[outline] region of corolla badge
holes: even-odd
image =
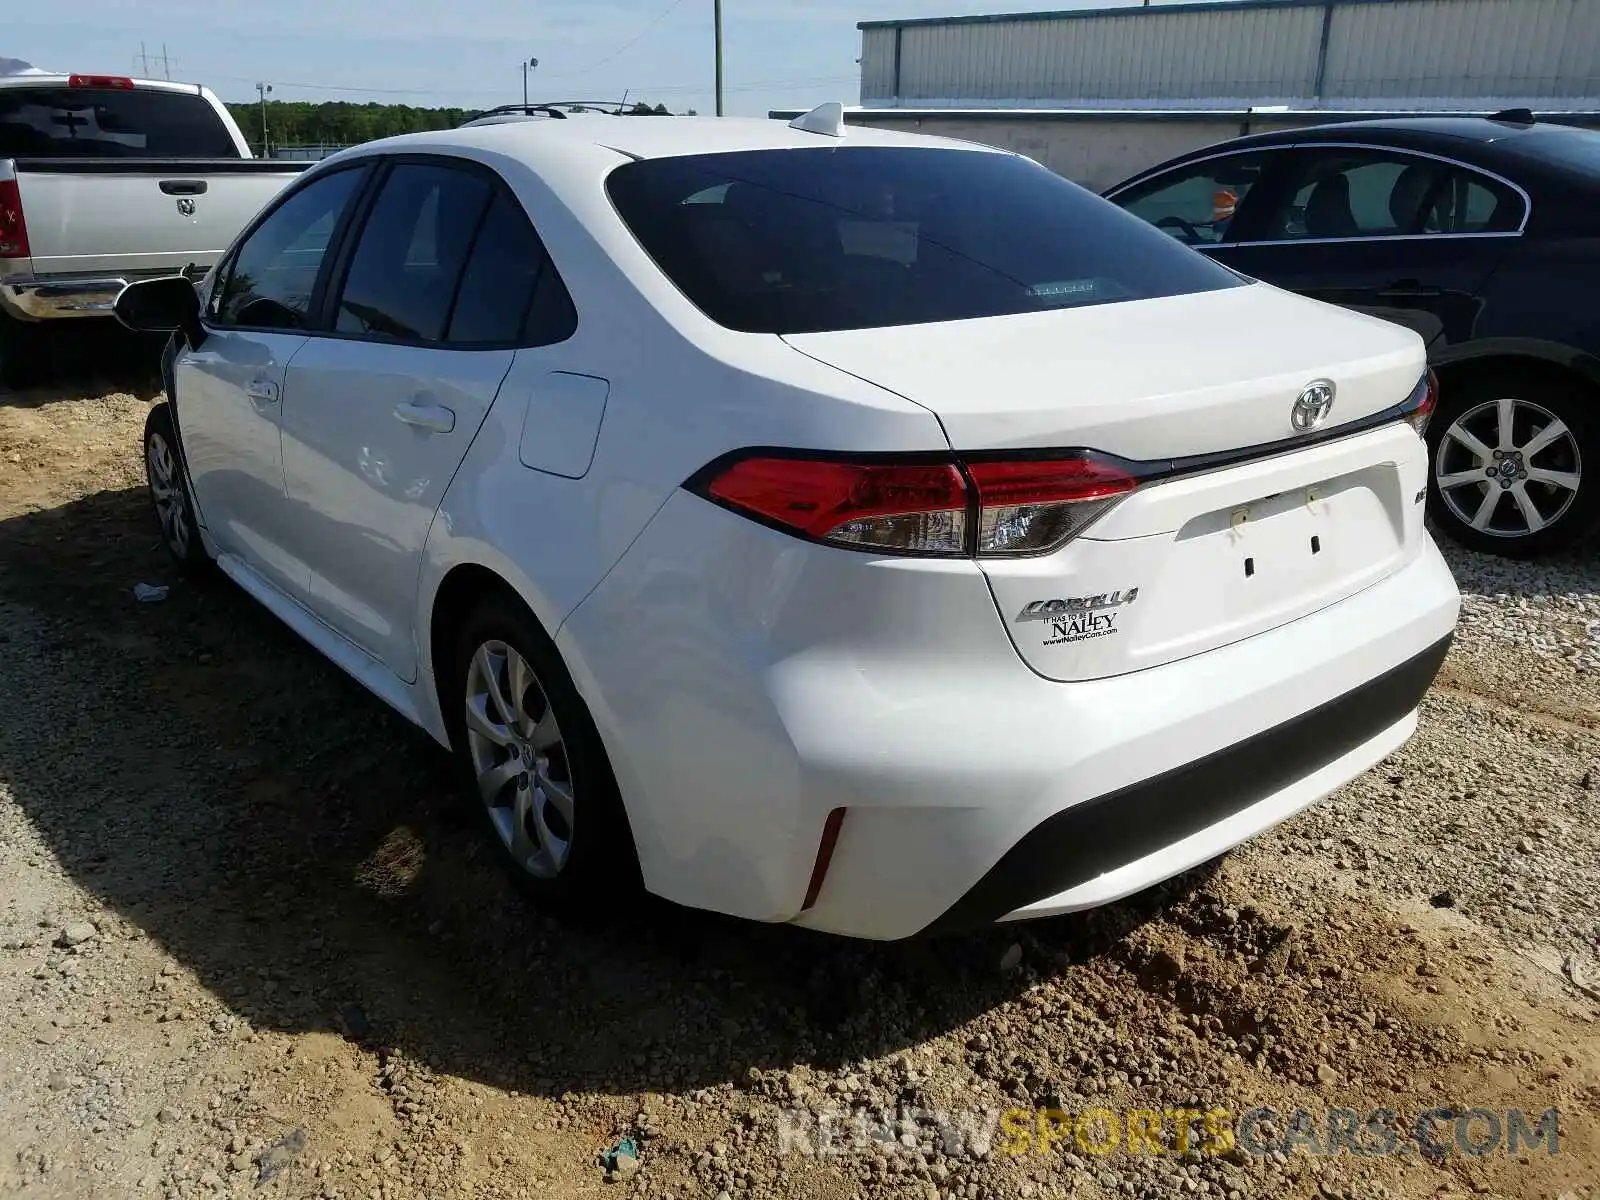
[[[1062,599],[1038,600],[1028,603],[1013,620],[1020,622],[1027,621],[1056,621],[1075,614],[1113,609],[1132,603],[1139,596],[1139,589],[1135,587],[1108,593]]]
[[[191,198],[184,197],[176,199],[176,206],[179,213],[185,216],[193,216],[196,210],[196,202]]]
[[[1049,622],[1049,627],[1042,645],[1052,646],[1114,636],[1120,632],[1117,622],[1121,609],[1135,601],[1140,591],[1135,587],[1096,595],[1032,601],[1013,619],[1017,622]]]
[[[1320,427],[1326,420],[1332,409],[1336,393],[1336,386],[1331,380],[1321,379],[1312,382],[1305,387],[1291,408],[1291,423],[1297,432],[1307,432]]]

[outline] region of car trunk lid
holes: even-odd
[[[1405,422],[1371,423],[1412,395],[1426,367],[1422,343],[1407,330],[1261,286],[1066,312],[874,331],[791,336],[795,348],[928,407],[942,421],[953,449],[964,458],[1018,451],[1048,458],[1086,449],[1133,461],[1144,482],[1064,547],[1033,557],[979,558],[1002,619],[1023,659],[1043,676],[1059,680],[1100,679],[1204,652],[1305,616],[1380,581],[1420,552],[1427,461],[1422,442]],[[1318,428],[1297,429],[1292,412],[1310,384],[1331,382],[1334,405]]]
[[[1083,447],[1138,460],[1182,457],[1269,443],[1295,435],[1290,409],[1303,388],[1317,378],[1336,375],[1337,397],[1328,424],[1341,424],[1381,411],[1407,396],[1424,368],[1417,336],[1394,325],[1257,284],[1190,295],[938,324],[788,335],[785,340],[799,351],[901,395],[937,414],[955,451]]]

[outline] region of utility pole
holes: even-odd
[[[259,81],[256,85],[260,102],[261,124],[262,157],[267,157],[268,149],[268,126],[267,119],[266,98],[272,91],[272,84]]]
[[[140,77],[149,78],[155,78],[155,73],[152,66],[154,57],[147,52],[146,43],[141,41],[139,54],[137,60]],[[162,66],[162,78],[171,80],[170,69],[170,63],[166,44],[163,44],[160,59]]]
[[[724,113],[723,44],[722,0],[714,0],[715,54],[715,112],[717,117],[722,117]]]
[[[521,63],[523,91],[523,107],[527,107],[529,103],[529,78],[530,72],[538,67],[540,61],[536,58],[531,58]]]
[[[717,117],[724,117],[724,80],[722,0],[714,0],[715,79],[715,112]]]

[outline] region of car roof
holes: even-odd
[[[1115,194],[1131,186],[1187,164],[1231,153],[1322,143],[1352,143],[1404,149],[1445,156],[1489,170],[1543,171],[1524,152],[1553,132],[1600,135],[1593,131],[1555,121],[1528,122],[1485,117],[1432,115],[1349,120],[1249,134],[1194,149],[1138,172],[1108,189],[1107,194]]]
[[[952,148],[995,153],[1010,152],[971,142],[850,125],[839,138],[799,130],[782,121],[772,119],[671,116],[610,116],[590,113],[571,119],[539,119],[473,124],[451,130],[402,135],[355,148],[362,152],[405,153],[467,149],[505,154],[535,164],[551,154],[593,153],[642,160],[711,153],[771,149],[834,149],[854,146]],[[338,157],[354,157],[348,150]]]
[[[11,88],[26,89],[52,88],[67,89],[75,75],[42,72],[34,69],[29,71],[10,74],[0,74],[0,88],[7,89]],[[128,81],[134,90],[145,91],[160,91],[194,96],[202,94],[204,90],[198,85],[165,80],[154,80],[133,78]],[[84,90],[96,90],[91,87]]]
[[[1461,141],[1488,144],[1519,136],[1538,127],[1534,124],[1483,117],[1426,116],[1343,121],[1249,135],[1236,140],[1238,144],[1282,144],[1286,142],[1343,140],[1353,137],[1397,144],[1418,144],[1432,140]]]

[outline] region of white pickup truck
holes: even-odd
[[[142,278],[208,269],[262,206],[309,164],[255,158],[227,110],[210,90],[194,85],[99,75],[60,75],[31,70],[0,75],[0,384],[16,387],[35,380],[46,359],[41,323],[61,318],[110,317],[113,303],[125,284]]]

